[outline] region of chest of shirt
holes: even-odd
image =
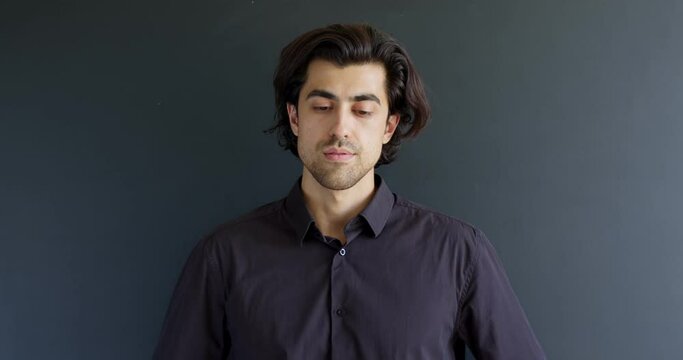
[[[415,358],[437,356],[434,351],[449,351],[457,315],[457,290],[460,286],[453,274],[454,269],[453,258],[438,239],[407,241],[392,239],[390,231],[376,238],[361,235],[342,248],[319,241],[306,240],[301,246],[284,246],[279,242],[265,242],[233,257],[232,272],[227,278],[230,282],[226,305],[227,320],[235,352],[246,354],[253,348],[258,348],[261,353],[267,349],[274,357],[313,358],[328,358],[336,351],[354,351],[346,355],[358,358],[388,358],[401,353],[400,359],[414,353]]]

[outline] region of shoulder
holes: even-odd
[[[446,230],[450,235],[457,235],[472,238],[479,236],[481,230],[473,224],[458,217],[446,214],[442,212],[413,201],[407,199],[399,195],[396,195],[395,210],[398,217],[406,221],[415,222],[426,222],[434,228]]]
[[[453,275],[454,282],[460,290],[465,289],[470,280],[473,270],[487,241],[483,231],[473,224],[458,217],[446,214],[440,211],[401,197],[397,195],[394,207],[395,218],[393,223],[399,233],[413,234],[416,239],[414,241],[420,245],[423,250],[430,254],[429,258],[436,259],[444,259],[444,269]]]
[[[234,218],[226,220],[213,228],[209,233],[205,235],[205,239],[210,242],[222,242],[229,238],[235,238],[242,234],[253,234],[260,229],[267,228],[285,221],[283,215],[284,198],[257,207]]]
[[[449,215],[424,205],[396,195],[396,200],[394,206],[394,219],[393,224],[402,232],[417,234],[423,244],[430,244],[440,251],[445,251],[455,256],[459,262],[468,264],[477,257],[482,248],[485,248],[488,241],[484,232],[474,224],[455,216]]]

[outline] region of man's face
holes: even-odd
[[[388,115],[388,102],[385,86],[385,70],[382,64],[376,63],[340,67],[333,63],[322,60],[313,60],[308,67],[306,82],[302,86],[297,105],[287,104],[291,128],[297,139],[298,154],[304,166],[304,171],[308,171],[323,187],[334,190],[344,190],[352,187],[372,170],[377,162],[381,153],[382,145],[389,141],[395,130],[399,120],[399,115]]]

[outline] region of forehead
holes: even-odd
[[[386,104],[386,96],[385,85],[386,73],[384,67],[381,63],[349,64],[343,67],[331,62],[319,59],[316,59],[310,62],[307,71],[306,81],[303,86],[300,96],[304,96],[312,90],[325,90],[341,97],[353,96],[358,94],[371,93],[383,100],[382,103]]]

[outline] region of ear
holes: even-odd
[[[297,109],[295,105],[290,103],[286,103],[287,110],[291,129],[295,136],[298,136],[299,126],[299,121],[297,111]]]
[[[400,120],[400,115],[398,114],[391,114],[387,120],[385,131],[383,138],[383,144],[384,144],[388,143],[391,139],[395,131],[396,130]]]

